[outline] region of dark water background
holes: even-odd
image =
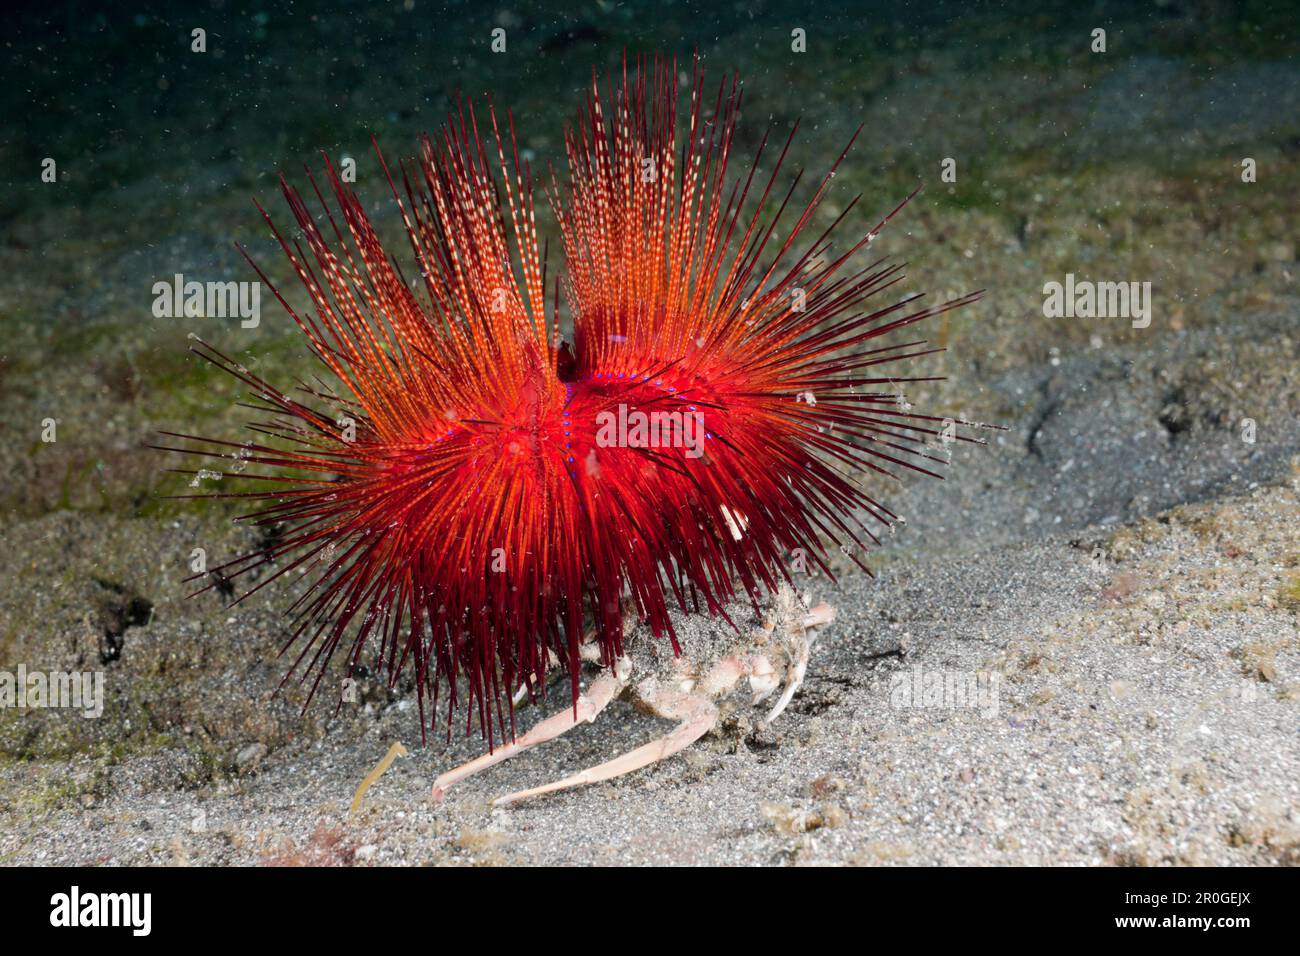
[[[314,150],[362,149],[372,134],[395,149],[438,123],[458,93],[481,98],[486,92],[517,113],[528,137],[554,145],[559,121],[571,115],[593,69],[616,69],[625,52],[670,54],[685,61],[698,51],[713,74],[738,70],[761,97],[753,117],[804,115],[813,123],[851,122],[867,103],[888,99],[894,90],[945,72],[956,72],[977,88],[985,109],[978,122],[987,149],[1012,150],[1026,145],[1013,128],[1021,119],[1002,87],[1008,69],[1040,76],[1093,65],[1098,78],[1122,77],[1140,63],[1179,64],[1193,82],[1238,63],[1295,63],[1297,5],[1285,2],[913,3],[661,3],[444,4],[412,3],[271,4],[213,3],[129,4],[57,3],[20,5],[9,13],[5,45],[11,79],[3,85],[7,190],[0,209],[8,219],[45,196],[29,170],[48,154],[59,157],[67,170],[57,202],[110,201],[106,194],[152,178],[159,189],[223,173],[228,187],[252,186],[281,164],[291,169]],[[1267,88],[1239,88],[1229,103],[1210,97],[1193,118],[1193,126],[1223,125],[1270,106]],[[908,117],[916,128],[967,128],[973,120],[952,102]],[[883,164],[904,161],[911,139],[891,137],[868,144]],[[1130,89],[1135,97],[1177,93],[1156,70]],[[1110,158],[1166,152],[1167,146],[1115,139]],[[1090,30],[1106,28],[1110,47],[1103,58],[1089,52]],[[790,52],[790,31],[799,26],[808,32],[808,54]],[[1087,127],[1061,116],[1053,135],[1087,135]],[[208,53],[190,52],[192,28],[208,31]],[[507,30],[506,53],[490,52],[491,30]],[[1295,79],[1279,70],[1278,84]]]
[[[1169,422],[1223,429],[1242,416],[1289,418],[1277,397],[1289,352],[1246,328],[1294,329],[1296,175],[1300,167],[1300,61],[1293,2],[907,4],[681,3],[436,4],[418,1],[378,4],[25,5],[8,18],[0,206],[0,393],[10,411],[1,425],[25,452],[6,461],[0,498],[14,516],[34,517],[56,509],[166,516],[176,508],[157,496],[180,488],[140,446],[159,426],[230,436],[243,425],[234,384],[185,352],[192,332],[286,380],[313,370],[291,321],[265,296],[261,326],[244,330],[233,319],[156,319],[152,283],[180,273],[203,282],[254,278],[234,247],[241,242],[279,284],[289,277],[252,200],[285,219],[276,179],[282,172],[304,187],[303,166],[321,167],[320,152],[357,159],[357,191],[400,257],[406,249],[370,138],[393,160],[413,155],[418,134],[435,130],[461,97],[509,110],[535,167],[564,166],[562,134],[592,79],[643,53],[677,57],[685,74],[698,53],[710,86],[734,72],[745,82],[746,106],[733,152],[738,171],[769,125],[779,132],[802,120],[789,171],[806,166],[814,183],[861,123],[864,133],[839,174],[826,214],[863,194],[846,230],[863,229],[922,180],[928,188],[877,247],[910,260],[916,287],[949,296],[984,287],[989,297],[931,331],[949,351],[933,362],[952,380],[908,397],[1013,427],[1004,439],[1032,463],[1070,467],[1103,447],[1117,461],[1144,461],[1127,481],[1099,477],[1061,503],[1035,489],[983,511],[1036,525],[1111,520],[1204,493],[1228,480],[1231,468],[1169,482]],[[1151,328],[1044,317],[1043,286],[1070,273],[1102,280],[1151,281],[1160,300]],[[1099,379],[1128,382],[1106,412],[1078,410],[1088,428],[1053,418]],[[1200,334],[1241,345],[1242,359],[1173,374]],[[34,441],[39,423],[52,416],[62,428],[57,446]],[[1134,383],[1128,366],[1139,358],[1167,380]],[[1257,182],[1241,182],[1243,157],[1258,163]],[[792,52],[791,30],[806,30],[807,53]],[[57,183],[40,181],[45,158],[57,161]],[[957,182],[940,181],[942,161],[957,161]],[[191,52],[193,29],[206,30],[206,53]],[[506,31],[505,53],[490,50],[496,28]],[[1091,51],[1096,28],[1106,30],[1106,52]],[[541,231],[554,238],[553,222],[540,202]]]
[[[744,158],[769,123],[780,129],[803,117],[792,165],[824,170],[860,122],[866,127],[837,184],[844,199],[862,191],[862,223],[923,180],[930,186],[886,251],[911,257],[926,288],[951,293],[989,287],[991,299],[943,335],[970,380],[1094,347],[1097,329],[1045,325],[1039,312],[1043,282],[1069,271],[1154,281],[1171,304],[1205,299],[1207,272],[1222,271],[1220,288],[1242,273],[1294,259],[1294,187],[1300,141],[1295,4],[1280,2],[909,4],[682,3],[436,4],[28,4],[7,15],[0,206],[1,389],[20,412],[3,425],[28,435],[54,390],[79,441],[40,469],[59,478],[43,481],[17,464],[6,494],[21,514],[57,507],[142,507],[159,479],[127,449],[155,423],[215,416],[232,427],[227,388],[184,356],[186,325],[150,315],[152,282],[181,272],[204,281],[252,278],[233,246],[244,242],[274,278],[285,273],[251,200],[283,216],[275,177],[320,163],[318,151],[358,158],[358,192],[381,222],[392,223],[393,204],[369,144],[375,136],[391,159],[412,155],[418,133],[435,130],[459,95],[509,108],[537,165],[563,164],[562,131],[595,71],[617,70],[625,54],[700,55],[710,84],[734,71],[744,79],[748,101],[734,153]],[[296,331],[270,307],[260,329],[240,330],[213,318],[196,331],[229,349],[276,357],[297,370]],[[1262,165],[1258,184],[1242,190],[1234,164],[1248,154]],[[937,182],[944,157],[959,161],[958,183]],[[1107,53],[1090,53],[1091,30],[1107,30]],[[791,29],[807,31],[808,53],[791,52]],[[59,164],[56,185],[39,179],[46,156]],[[206,29],[207,53],[191,52],[191,30]],[[491,32],[506,29],[506,53],[490,52]],[[1118,325],[1104,333],[1106,344],[1135,338]]]

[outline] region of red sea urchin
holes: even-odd
[[[759,156],[732,182],[726,172],[742,95],[734,78],[707,98],[696,66],[687,119],[679,124],[677,66],[660,61],[625,73],[602,97],[596,80],[566,144],[571,183],[547,190],[563,240],[566,270],[560,281],[573,325],[572,348],[560,341],[558,292],[548,310],[545,267],[536,236],[531,167],[519,160],[512,120],[504,142],[494,111],[484,137],[471,107],[451,116],[437,139],[423,138],[419,160],[388,174],[423,281],[410,284],[381,245],[358,199],[326,163],[337,212],[311,180],[325,215],[319,224],[296,189],[281,183],[303,237],[292,242],[271,225],[316,308],[302,315],[275,293],[344,390],[302,386],[299,402],[204,343],[195,349],[249,386],[271,421],[252,426],[281,445],[205,440],[191,452],[267,466],[270,488],[241,495],[269,502],[250,519],[286,528],[273,545],[216,569],[225,579],[273,566],[253,591],[294,570],[310,568],[316,575],[295,605],[294,671],[314,674],[313,695],[332,656],[346,643],[349,669],[376,662],[392,683],[408,665],[416,674],[423,726],[426,695],[446,692],[448,730],[461,691],[488,740],[513,736],[512,694],[535,686],[554,659],[570,674],[576,708],[584,617],[607,664],[623,655],[623,615],[630,610],[678,649],[669,608],[720,614],[742,589],[754,603],[787,580],[792,552],[827,571],[826,548],[843,547],[855,559],[896,516],[856,484],[857,472],[932,471],[942,417],[914,413],[898,393],[900,383],[935,380],[883,374],[883,368],[939,350],[915,340],[880,345],[879,338],[976,299],[979,293],[927,308],[913,295],[879,308],[862,306],[902,279],[901,264],[856,261],[897,209],[838,254],[831,245],[857,200],[804,244],[843,153],[788,227],[794,182],[778,201],[772,193],[794,129],[767,177],[758,176]]]

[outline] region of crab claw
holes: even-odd
[[[809,610],[802,620],[802,625],[805,630],[815,627],[826,625],[834,621],[836,614],[835,609],[826,602],[822,602]]]
[[[752,695],[752,703],[756,706],[771,695],[780,684],[780,678],[772,664],[771,660],[764,654],[755,654],[751,659],[751,665],[749,673],[749,682]]]
[[[765,719],[765,725],[770,725],[781,715],[803,682],[808,666],[813,638],[805,635],[799,642],[797,656],[787,673],[784,691]],[[805,633],[813,628],[831,623],[835,617],[835,609],[825,602],[821,602],[806,613],[800,622]]]
[[[809,661],[812,639],[805,638],[800,643],[797,657],[793,665],[787,673],[784,691],[765,719],[764,724],[769,725],[778,718],[792,699],[795,693],[803,682]]]

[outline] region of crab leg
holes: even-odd
[[[681,721],[678,727],[667,735],[604,763],[586,769],[574,775],[549,784],[509,794],[494,801],[493,806],[505,806],[539,795],[611,779],[652,764],[679,752],[700,738],[716,725],[719,713],[713,702],[702,696],[672,691],[662,691],[652,699],[647,701],[658,715]]]
[[[576,718],[573,710],[567,709],[541,721],[516,740],[442,774],[434,781],[431,798],[436,802],[441,800],[452,785],[474,774],[561,735],[581,722],[591,722],[615,698],[625,685],[624,681],[612,673],[603,673],[592,682],[586,693],[579,696],[576,707]]]

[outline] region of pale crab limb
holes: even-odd
[[[576,720],[573,709],[567,709],[543,720],[517,739],[440,775],[433,784],[432,798],[435,802],[441,800],[452,785],[468,777],[529,749],[559,736],[582,722],[591,722],[624,688],[625,680],[612,673],[603,673],[592,682],[586,693],[579,696],[576,707]]]
[[[809,662],[812,638],[805,638],[800,644],[797,658],[787,675],[784,691],[767,716],[764,723],[769,726],[783,713],[804,680]],[[810,609],[800,622],[805,631],[814,627],[828,624],[834,620],[835,614],[834,608],[827,603],[823,602]]]
[[[525,700],[529,699],[529,686],[526,684],[522,684],[516,691],[512,698],[512,706],[517,709],[521,707]]]
[[[644,767],[678,753],[703,736],[716,725],[719,715],[717,707],[705,697],[676,691],[661,691],[651,700],[646,700],[658,715],[682,721],[678,727],[667,735],[604,763],[586,769],[574,775],[552,783],[506,795],[492,802],[494,806],[505,806],[544,794],[611,779]]]
[[[530,688],[529,683],[525,682],[518,688],[512,698],[512,706],[517,709],[530,697]],[[554,652],[548,649],[547,653],[549,661],[549,666],[556,666],[559,662]],[[543,680],[542,672],[534,671],[531,676],[534,684]],[[584,642],[591,642],[593,634],[589,633],[584,636]]]

